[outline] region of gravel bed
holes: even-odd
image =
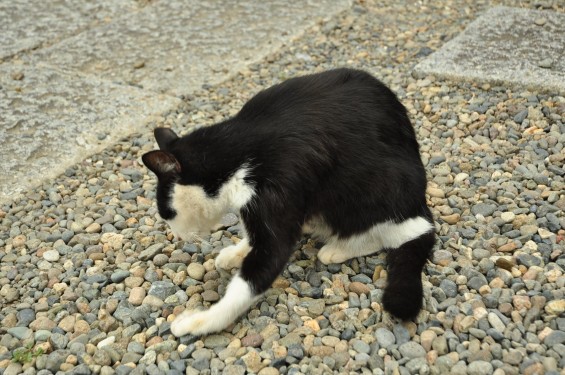
[[[319,245],[306,238],[300,242],[290,264],[258,304],[226,331],[200,338],[173,338],[169,322],[183,310],[212,305],[223,293],[231,274],[214,268],[214,258],[220,249],[239,240],[238,218],[233,215],[226,217],[223,227],[198,244],[173,240],[154,205],[155,178],[141,165],[141,155],[154,147],[150,126],[85,161],[0,209],[0,374],[246,374],[319,374],[342,373],[367,374],[564,374],[565,360],[565,167],[565,97],[555,95],[412,76],[413,65],[459,33],[490,1],[446,0],[439,6],[421,2],[357,1],[350,10],[307,31],[301,38],[217,87],[205,87],[186,98],[184,105],[150,125],[170,125],[182,134],[195,125],[208,125],[234,114],[256,91],[293,76],[340,66],[368,69],[392,88],[407,107],[414,122],[429,175],[429,203],[437,221],[438,247],[424,274],[425,307],[416,321],[400,324],[384,313],[380,302],[387,272],[384,253],[356,259],[340,265],[322,265],[315,256]],[[35,355],[23,364],[11,360],[15,352],[29,346]],[[521,6],[559,8],[553,1],[531,1]]]

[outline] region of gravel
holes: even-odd
[[[565,97],[549,93],[522,91],[487,84],[452,82],[411,75],[414,64],[460,32],[485,7],[482,1],[448,0],[437,4],[419,5],[378,1],[355,2],[350,10],[311,29],[300,38],[216,87],[207,86],[185,98],[182,106],[151,124],[172,126],[181,133],[196,125],[208,125],[233,115],[254,92],[293,76],[344,65],[369,70],[391,87],[407,107],[416,129],[429,178],[428,201],[436,220],[438,240],[433,260],[427,264],[424,275],[425,305],[416,321],[400,324],[383,312],[380,301],[386,278],[385,253],[351,260],[341,265],[324,266],[316,260],[317,243],[303,237],[286,269],[258,304],[224,332],[200,338],[189,336],[177,339],[170,334],[170,322],[184,310],[211,306],[224,292],[231,273],[215,269],[214,258],[222,247],[238,242],[241,229],[236,215],[224,217],[223,227],[200,242],[175,241],[163,221],[158,218],[155,203],[155,178],[141,165],[140,156],[154,147],[150,126],[76,165],[57,178],[0,207],[0,374],[98,373],[103,374],[242,374],[247,371],[260,374],[323,374],[328,373],[399,374],[559,374],[565,366],[565,183]],[[45,352],[23,366],[10,360],[15,350],[30,345]],[[553,2],[531,2],[522,6],[559,8]]]

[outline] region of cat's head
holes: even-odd
[[[169,225],[174,235],[180,239],[192,239],[195,235],[209,233],[220,220],[227,208],[227,203],[217,197],[210,197],[201,185],[190,181],[191,167],[186,161],[183,166],[182,148],[178,143],[180,139],[170,128],[155,128],[154,134],[160,149],[148,152],[142,156],[143,163],[157,176],[157,203],[159,214]]]

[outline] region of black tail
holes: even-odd
[[[397,249],[388,249],[387,258],[388,278],[382,301],[385,309],[393,315],[401,319],[406,320],[415,318],[418,314],[422,306],[423,292],[421,277],[422,270],[427,260],[431,255],[435,240],[435,236],[434,232],[429,232],[415,239],[405,243]]]

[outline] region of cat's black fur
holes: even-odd
[[[177,165],[174,171],[163,174],[152,158],[144,156],[144,161],[159,177],[157,196],[159,211],[163,218],[170,219],[177,215],[170,205],[170,190],[175,183],[201,186],[209,196],[215,196],[221,187],[242,165],[247,164],[251,172],[245,179],[255,188],[255,196],[240,212],[252,249],[243,262],[240,276],[249,283],[256,294],[265,292],[283,269],[301,236],[303,223],[313,217],[321,217],[337,236],[346,237],[364,232],[376,224],[387,221],[398,223],[410,218],[421,217],[432,223],[432,216],[426,204],[426,173],[421,161],[414,130],[404,107],[387,87],[365,72],[347,69],[338,70],[291,79],[259,93],[248,102],[235,117],[213,126],[201,128],[181,138],[165,129],[156,129],[156,136],[160,146]],[[434,234],[432,230],[396,248],[387,250],[388,282],[383,299],[384,308],[401,319],[415,318],[421,307],[423,295],[421,273],[434,245]]]

